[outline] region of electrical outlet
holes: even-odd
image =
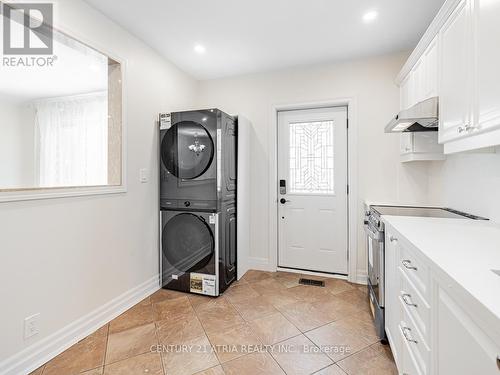
[[[24,326],[24,338],[27,339],[32,337],[38,334],[39,332],[39,320],[40,314],[38,313],[33,315],[26,318],[25,317]]]
[[[149,173],[147,169],[140,169],[140,182],[143,183],[147,183],[149,180]]]

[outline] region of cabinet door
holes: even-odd
[[[425,52],[423,56],[424,62],[424,67],[422,81],[422,91],[423,99],[426,99],[438,96],[438,68],[439,64],[438,55],[438,37],[436,36],[429,46]]]
[[[475,0],[475,7],[474,11],[475,19],[476,51],[476,88],[475,115],[474,122],[478,130],[485,130],[500,126],[500,30],[500,1],[496,0]]]
[[[390,228],[386,228],[385,251],[385,319],[386,333],[388,337],[395,360],[399,367],[401,363],[401,355],[402,345],[401,336],[399,330],[399,323],[401,319],[400,314],[400,310],[398,298],[399,294],[399,279],[397,262],[399,258],[398,251],[397,239]]]
[[[438,132],[421,132],[417,133],[414,133],[413,138],[413,152],[417,153],[442,154],[443,152],[443,146],[438,143]]]
[[[413,139],[414,133],[408,132],[400,134],[400,154],[403,155],[413,152]]]
[[[408,108],[409,104],[409,76],[407,76],[402,82],[400,86],[400,110],[404,110]]]
[[[411,83],[412,87],[411,92],[412,90],[412,105],[420,102],[425,99],[424,96],[424,88],[425,66],[425,60],[422,56],[417,62],[414,67],[412,71],[412,78],[413,78]]]
[[[462,0],[454,12],[440,31],[440,47],[441,51],[440,78],[440,142],[445,142],[465,135],[464,127],[470,123],[471,83],[471,53],[470,0]]]
[[[411,351],[411,350],[407,342],[404,341],[404,338],[402,338],[403,342],[402,351],[402,371],[401,371],[403,375],[424,375],[418,367],[416,362],[417,362]]]
[[[498,375],[500,370],[497,366],[497,357],[500,353],[488,336],[478,327],[474,323],[467,314],[453,299],[444,289],[438,286],[437,317],[437,322],[433,325],[437,332],[437,348],[433,351],[436,358],[437,374],[470,375],[470,374],[493,375]]]

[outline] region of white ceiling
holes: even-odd
[[[182,69],[200,80],[277,69],[294,66],[353,59],[413,49],[445,0],[140,0],[85,0],[90,4],[150,45]],[[372,10],[378,11],[380,17],[372,23],[366,25],[362,19],[364,14]],[[207,48],[205,54],[197,54],[193,49],[197,43]]]

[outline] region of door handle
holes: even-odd
[[[286,203],[291,201],[284,199],[286,198],[281,198],[280,201],[281,204],[285,204]]]

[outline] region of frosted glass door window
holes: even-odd
[[[320,121],[316,122],[289,123],[290,137],[289,149],[290,165],[289,173],[290,187],[290,193],[325,194],[334,194],[334,130],[335,128],[334,121]]]

